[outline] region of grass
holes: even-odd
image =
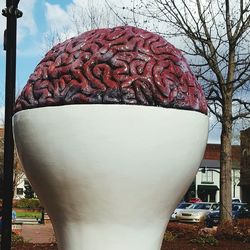
[[[41,212],[16,212],[17,219],[18,218],[41,218]]]

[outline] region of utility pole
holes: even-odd
[[[5,116],[4,139],[4,176],[3,199],[2,229],[1,250],[11,250],[12,219],[12,210],[13,188],[13,174],[14,152],[14,144],[12,132],[12,119],[15,100],[16,60],[16,40],[17,22],[17,18],[22,17],[22,12],[18,10],[18,5],[20,0],[6,0],[6,8],[2,10],[2,14],[7,18],[7,27],[4,33],[4,50],[6,50],[6,57],[5,100]]]

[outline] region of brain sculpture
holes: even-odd
[[[21,94],[17,99],[15,108],[16,112],[21,110],[39,107],[59,105],[78,104],[127,104],[157,106],[198,111],[207,114],[207,104],[202,90],[181,52],[165,40],[160,36],[155,34],[135,27],[126,26],[109,29],[98,29],[87,32],[58,44],[49,51],[38,65],[25,86]]]

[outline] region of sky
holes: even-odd
[[[78,33],[76,22],[77,18],[72,11],[72,9],[76,10],[76,6],[81,6],[81,8],[77,8],[78,12],[82,11],[91,5],[95,13],[98,12],[101,16],[104,1],[92,0],[93,1],[73,0],[49,0],[45,1],[37,0],[20,0],[19,8],[23,13],[23,17],[19,18],[17,22],[17,57],[16,80],[16,89],[17,95],[19,94],[26,83],[30,75],[34,70],[36,66],[50,48],[56,36],[55,31],[60,34],[61,40],[74,36]],[[3,121],[4,107],[5,70],[5,52],[3,49],[3,33],[6,26],[6,18],[1,15],[0,18],[0,126]],[[214,129],[209,132],[209,143],[220,143],[220,126],[216,125]],[[121,0],[118,2],[113,0],[116,4],[118,3],[122,6],[129,3],[131,0]],[[5,1],[0,1],[0,9],[2,10],[5,6]],[[215,124],[214,118],[210,118],[210,123]],[[86,24],[85,30],[92,28],[87,25]]]

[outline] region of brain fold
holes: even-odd
[[[49,51],[38,65],[28,81],[16,102],[15,111],[39,107],[55,105],[80,104],[99,104],[103,103],[114,104],[128,104],[158,106],[198,111],[207,114],[207,104],[202,90],[181,52],[163,38],[156,34],[138,28],[127,26],[110,29],[100,29],[86,32],[77,37],[72,38],[55,46]]]

